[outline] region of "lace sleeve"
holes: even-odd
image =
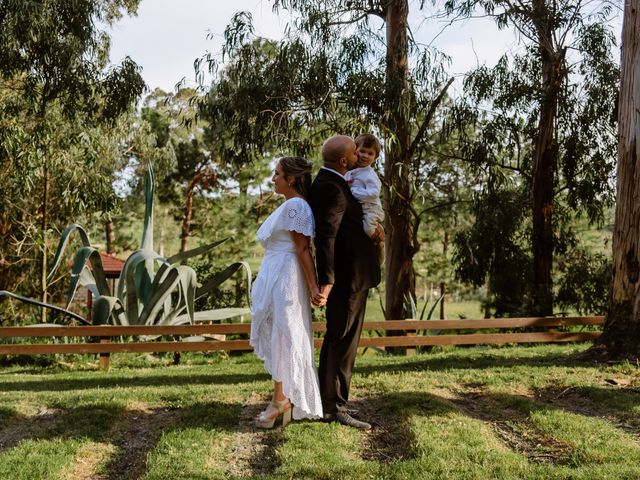
[[[291,199],[286,202],[277,222],[277,229],[295,231],[309,237],[315,236],[315,227],[313,215],[311,208],[305,200],[296,197]]]
[[[296,197],[286,201],[277,208],[267,219],[258,230],[256,237],[263,245],[271,237],[272,233],[278,230],[295,231],[309,237],[314,237],[315,233],[315,225],[312,211],[309,205],[305,200]]]

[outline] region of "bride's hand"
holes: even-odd
[[[313,305],[317,307],[321,307],[325,305],[327,299],[325,295],[323,295],[317,287],[316,287],[312,289],[311,296],[311,300]]]

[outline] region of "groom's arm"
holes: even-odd
[[[316,235],[315,240],[318,283],[321,287],[321,293],[328,295],[329,291],[326,286],[335,284],[335,239],[346,208],[346,199],[343,192],[338,186],[328,182],[314,194],[314,213],[316,224]]]

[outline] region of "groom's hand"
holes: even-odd
[[[325,305],[326,303],[327,297],[322,294],[320,289],[318,287],[314,287],[311,291],[311,304],[317,307],[321,307]]]
[[[371,238],[374,242],[374,243],[378,244],[384,241],[385,235],[384,229],[382,225],[379,223],[376,227],[376,229],[371,237]]]
[[[314,293],[312,296],[312,304],[317,307],[322,307],[326,305],[329,294],[333,285],[329,284],[320,286],[318,294]]]
[[[314,305],[316,307],[323,307],[326,303],[326,298],[318,294],[317,296],[313,296],[311,302],[312,300],[312,305]]]
[[[326,299],[328,299],[328,297],[333,286],[332,284],[326,284],[320,286],[320,294]]]

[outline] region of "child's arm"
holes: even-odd
[[[350,186],[353,195],[361,202],[376,202],[380,195],[381,183],[375,172],[372,169],[360,175],[352,177],[354,181]]]

